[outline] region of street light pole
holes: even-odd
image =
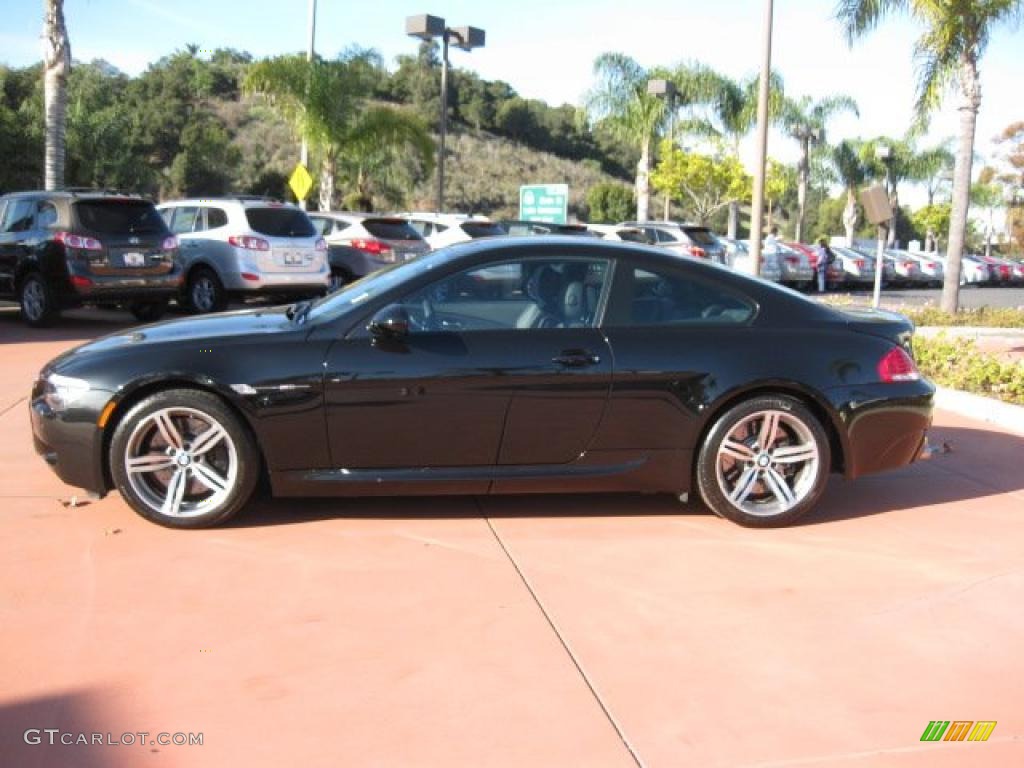
[[[314,58],[315,42],[316,12],[317,0],[309,0],[309,16],[308,29],[309,33],[307,51],[307,62],[311,64]],[[300,149],[300,164],[308,170],[309,150],[307,139],[303,136]],[[307,201],[304,199],[298,202],[300,206],[304,211],[307,207]]]
[[[441,36],[442,40],[441,98],[441,107],[439,139],[438,178],[436,209],[441,214],[444,210],[445,163],[448,103],[449,36],[450,31],[446,28]]]
[[[763,55],[759,86],[757,117],[757,153],[755,162],[750,237],[750,250],[753,275],[759,275],[761,270],[762,250],[762,233],[766,161],[767,153],[769,93],[771,65],[773,10],[773,0],[765,0],[763,28]]]
[[[674,143],[675,105],[675,100],[677,89],[674,81],[662,79],[653,79],[648,81],[647,90],[648,94],[665,99],[667,109],[669,114],[668,133],[670,144]],[[664,202],[664,219],[667,223],[670,219],[670,195],[666,194]]]
[[[485,45],[485,30],[473,27],[448,28],[443,18],[425,14],[406,18],[406,33],[427,42],[440,37],[442,42],[441,101],[441,111],[439,125],[438,184],[436,206],[439,213],[444,209],[445,164],[448,92],[449,44],[453,42],[456,47],[468,51]]]

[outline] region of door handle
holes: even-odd
[[[566,350],[561,354],[552,358],[552,362],[566,367],[577,368],[590,366],[599,364],[601,359],[598,355],[582,350]]]

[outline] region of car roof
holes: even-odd
[[[299,210],[296,205],[267,197],[242,195],[238,196],[205,197],[201,198],[185,198],[163,201],[159,204],[160,206],[173,205],[179,206],[184,205],[195,205],[228,204],[233,203],[245,208],[254,207],[273,207],[288,208]]]

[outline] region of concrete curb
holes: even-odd
[[[993,424],[1003,429],[1024,436],[1024,406],[1019,406],[994,399],[957,390],[937,386],[935,401],[936,408],[953,412],[959,415]]]

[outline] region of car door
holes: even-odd
[[[397,299],[397,304],[410,318],[410,332],[402,338],[384,342],[362,327],[332,346],[326,362],[325,400],[328,435],[334,466],[352,468],[393,467],[478,467],[569,463],[585,450],[601,417],[611,382],[611,356],[602,334],[593,326],[611,268],[606,259],[555,256],[506,259],[458,271]]]
[[[602,451],[682,451],[686,467],[706,406],[720,394],[718,372],[731,350],[740,355],[751,338],[748,327],[757,307],[752,300],[707,278],[692,274],[684,265],[672,266],[654,262],[619,263],[615,276],[615,284],[602,326],[615,354],[615,370],[610,400],[592,449]]]
[[[17,197],[9,200],[0,223],[0,289],[8,295],[13,295],[16,287],[15,282],[19,264],[30,257],[34,247],[38,242],[38,237],[34,227],[36,207],[35,198]]]

